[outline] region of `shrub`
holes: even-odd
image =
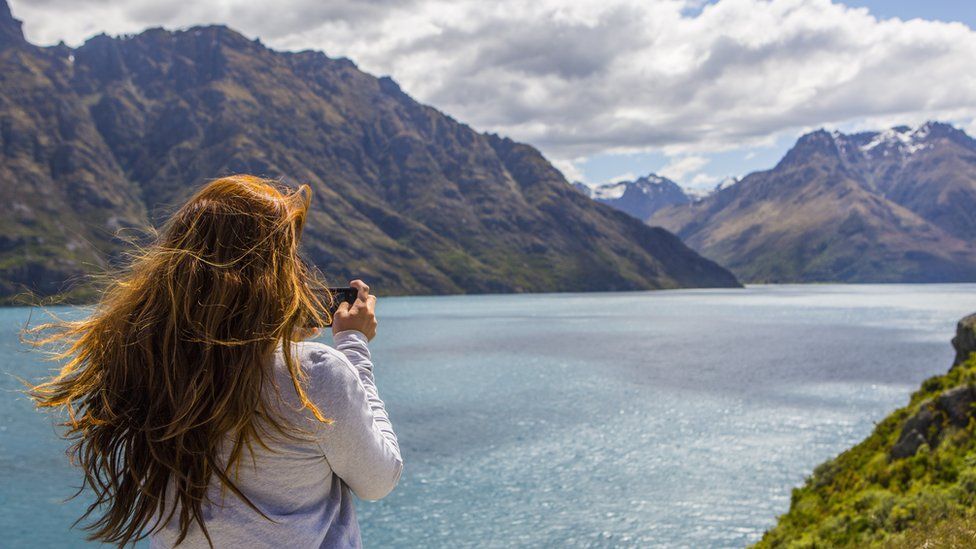
[[[877,425],[873,433],[861,443],[815,469],[804,485],[792,491],[790,509],[758,543],[757,547],[960,547],[976,547],[976,515],[976,420],[963,429],[944,424],[938,434],[941,441],[933,447],[928,444],[921,445],[915,455],[902,459],[892,459],[889,452],[900,435],[903,423],[934,397],[942,392],[976,380],[976,357],[944,374],[926,380],[907,406],[894,412]]]

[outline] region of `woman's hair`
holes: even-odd
[[[303,391],[304,375],[291,354],[291,344],[307,324],[321,325],[328,320],[329,294],[317,277],[298,256],[298,246],[311,196],[308,185],[292,192],[255,176],[237,175],[211,181],[172,216],[151,245],[137,252],[125,273],[109,285],[92,314],[83,320],[51,322],[26,331],[37,336],[36,345],[61,344],[53,356],[64,364],[58,375],[28,391],[39,408],[64,408],[68,414],[66,438],[74,441],[68,453],[84,470],[85,480],[78,493],[88,486],[96,497],[80,521],[99,511],[88,529],[89,539],[122,545],[141,539],[178,516],[180,543],[195,520],[210,541],[201,513],[211,476],[263,516],[260,510],[235,486],[230,469],[240,462],[244,449],[252,450],[270,431],[295,435],[298,431],[277,417],[264,389],[275,385],[270,360],[280,347],[299,401],[321,422],[330,422]],[[225,439],[232,445],[228,455],[221,451]]]

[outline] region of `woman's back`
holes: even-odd
[[[314,341],[294,344],[294,354],[308,378],[307,394],[332,421],[332,425],[322,425],[307,410],[303,410],[280,352],[276,354],[272,365],[281,396],[278,406],[284,420],[309,431],[311,438],[302,441],[268,435],[266,442],[268,449],[255,445],[253,459],[247,453],[241,461],[235,484],[267,518],[262,517],[235,495],[212,483],[209,496],[217,504],[204,506],[204,520],[215,547],[357,547],[361,545],[352,497],[353,493],[364,499],[379,499],[391,491],[398,481],[402,467],[397,441],[382,402],[377,395],[366,338],[358,331],[345,331],[335,335],[336,349]],[[152,547],[173,547],[179,534],[174,520],[154,536]],[[199,528],[194,526],[179,547],[209,547],[207,540]],[[277,395],[269,394],[271,401],[277,401]]]
[[[64,361],[59,374],[29,390],[39,407],[66,409],[66,437],[74,442],[69,452],[84,474],[84,485],[94,496],[86,514],[90,539],[124,546],[151,535],[154,546],[281,547],[346,547],[360,544],[351,493],[370,500],[385,496],[396,484],[402,466],[395,436],[375,387],[367,342],[376,334],[375,299],[363,281],[351,280],[355,295],[341,304],[299,254],[299,244],[312,195],[307,185],[293,191],[252,176],[239,175],[213,180],[174,213],[152,244],[142,249],[110,284],[89,316],[73,321],[57,320],[30,330],[48,334],[35,344],[59,346],[53,357]],[[337,348],[302,342],[316,331],[310,327],[331,325]]]

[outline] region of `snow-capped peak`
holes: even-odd
[[[606,183],[593,188],[593,198],[605,200],[616,200],[622,198],[629,189],[632,192],[636,191],[648,196],[654,196],[677,188],[676,184],[670,180],[661,176],[654,174],[648,174],[632,181],[620,180]]]
[[[657,185],[668,183],[670,180],[658,175],[651,173],[636,180],[635,183],[639,183],[643,182],[648,184]]]
[[[911,128],[907,126],[898,126],[877,133],[870,141],[860,146],[862,152],[868,153],[876,149],[885,151],[881,154],[888,154],[889,150],[894,149],[906,154],[912,154],[929,146],[925,141],[931,131],[931,124],[927,122],[915,128]]]

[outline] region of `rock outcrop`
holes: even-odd
[[[968,384],[948,389],[922,402],[916,412],[906,419],[896,442],[892,447],[889,454],[892,459],[901,459],[915,455],[922,444],[928,444],[930,448],[934,448],[941,442],[948,427],[965,428],[976,414],[976,389],[973,385]],[[958,322],[956,334],[951,341],[956,353],[952,368],[956,368],[966,362],[976,350],[976,313],[963,318]]]
[[[957,366],[969,359],[972,353],[976,352],[976,313],[965,317],[958,322],[957,327],[956,334],[952,340],[952,344],[956,352],[953,367]]]
[[[915,455],[921,444],[928,444],[930,448],[936,447],[941,441],[948,426],[965,427],[974,416],[974,409],[973,405],[976,401],[976,389],[968,385],[950,389],[937,396],[922,403],[918,411],[904,422],[900,436],[890,451],[891,459],[901,459]]]
[[[12,45],[17,45],[25,43],[25,41],[22,30],[22,22],[14,18],[6,1],[0,3],[0,49]]]

